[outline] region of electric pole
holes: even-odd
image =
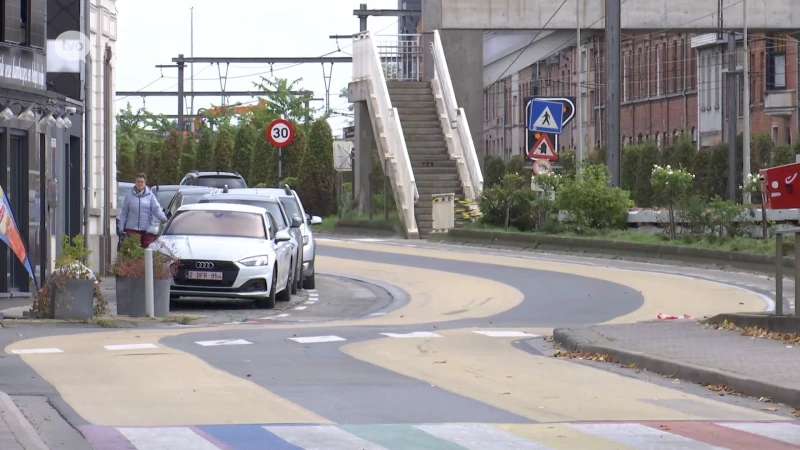
[[[621,183],[621,173],[620,122],[621,106],[620,93],[621,73],[620,68],[621,50],[620,46],[621,30],[621,5],[620,0],[605,0],[606,12],[605,34],[606,38],[606,72],[607,76],[606,83],[607,94],[606,102],[607,118],[606,161],[611,177],[611,186],[619,187]]]

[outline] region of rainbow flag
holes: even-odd
[[[0,200],[0,240],[10,247],[13,252],[26,269],[34,281],[37,281],[23,241],[18,228],[7,194],[4,189],[0,185],[0,193],[2,193]]]

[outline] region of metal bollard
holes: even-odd
[[[151,318],[154,317],[154,272],[153,251],[150,249],[145,249],[144,254],[145,252],[145,298],[146,316]]]

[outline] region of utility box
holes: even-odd
[[[454,220],[455,208],[454,204],[455,194],[451,193],[449,194],[436,194],[432,195],[432,225],[433,231],[439,232],[443,232],[448,230],[454,228]]]
[[[791,209],[800,208],[800,175],[800,162],[791,164],[760,170],[759,177],[761,184],[762,193],[764,193],[766,198],[765,208],[772,209]]]

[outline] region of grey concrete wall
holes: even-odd
[[[435,3],[441,18],[440,29],[479,30],[527,30],[536,29],[563,30],[576,28],[576,1],[580,1],[582,28],[601,30],[605,28],[604,16],[605,0],[570,0],[561,8],[561,1],[521,0],[424,0],[423,5],[423,25],[427,28],[424,15],[427,3]],[[640,0],[622,5],[622,30],[658,30],[716,31],[718,2],[714,0]],[[754,31],[761,30],[800,30],[800,10],[797,6],[797,0],[748,1],[747,19],[749,28]],[[741,29],[743,25],[743,9],[742,2],[726,0],[723,15],[726,29]]]
[[[479,162],[482,170],[485,152],[483,138],[484,93],[483,88],[483,30],[442,30],[442,8],[446,0],[424,0],[423,5],[423,44],[425,49],[429,49],[432,41],[432,34],[434,30],[440,30],[443,49],[450,73],[456,98],[459,108],[464,108]],[[430,51],[425,51],[423,59],[423,74],[426,80],[432,79],[434,74],[434,65],[431,60]]]

